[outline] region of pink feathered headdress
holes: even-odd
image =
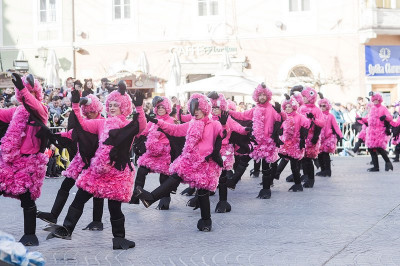
[[[232,111],[236,111],[236,103],[233,101],[228,99],[227,102],[228,106],[228,110]]]
[[[125,116],[129,116],[132,112],[133,111],[132,100],[130,96],[126,93],[123,95],[117,90],[115,90],[107,96],[106,103],[106,110],[108,114],[109,112],[109,103],[113,101],[115,101],[119,103],[120,105],[121,114]]]
[[[203,112],[205,116],[208,116],[210,114],[211,110],[211,105],[208,99],[205,95],[197,93],[193,93],[195,94],[192,94],[187,104],[188,108],[189,111],[190,109],[190,104],[193,98],[194,99],[198,99],[199,105],[199,109]]]
[[[211,97],[210,96],[211,92],[208,96],[211,102],[212,107],[218,107],[223,111],[227,111],[228,105],[228,104],[223,94],[220,93],[216,94],[215,92],[215,96],[218,95],[218,97],[219,98],[215,99]]]
[[[314,88],[309,87],[307,87],[301,91],[302,96],[308,99],[309,103],[314,105],[317,99],[317,93]]]
[[[163,101],[157,103],[156,106],[153,106],[153,110],[154,114],[157,114],[157,107],[159,106],[163,106],[165,109],[167,114],[170,114],[172,110],[172,104],[171,102],[167,97],[161,96],[163,99]]]
[[[43,92],[42,87],[37,79],[34,79],[34,87],[32,88],[27,79],[27,76],[25,76],[21,78],[24,85],[28,90],[30,92],[35,92],[35,96],[38,101],[42,101],[43,99]],[[22,103],[22,97],[20,94],[18,89],[16,87],[15,90],[15,94],[18,101]]]
[[[375,102],[373,101],[378,100],[380,104],[381,102],[382,104],[383,99],[381,94],[378,92],[372,92],[371,90],[370,95],[371,97],[372,95],[371,100],[371,102]]]
[[[297,101],[299,106],[302,106],[304,103],[303,98],[301,92],[296,92],[294,93],[293,93],[292,97],[294,97],[296,101]]]
[[[299,105],[297,101],[293,96],[291,97],[288,96],[290,95],[285,94],[285,100],[283,100],[282,104],[282,108],[284,112],[285,110],[287,105],[291,105],[292,108],[295,112],[298,109]]]
[[[82,112],[84,116],[89,116],[87,115],[91,112],[94,112],[101,113],[103,109],[103,106],[99,99],[95,95],[91,94],[90,94],[85,97],[87,97],[91,100],[90,104],[81,106]]]
[[[272,91],[263,83],[261,84],[259,84],[253,93],[252,97],[255,102],[258,103],[259,103],[259,101],[258,99],[261,94],[265,94],[267,97],[267,102],[269,102],[271,100],[272,96]]]

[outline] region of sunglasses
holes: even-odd
[[[320,107],[328,107],[325,105],[320,105]]]

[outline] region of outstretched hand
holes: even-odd
[[[219,120],[222,125],[226,125],[229,115],[230,114],[226,111],[222,111],[221,116],[220,115]]]
[[[71,93],[71,102],[74,103],[79,103],[80,101],[80,92],[77,90],[73,90]]]
[[[136,106],[141,106],[143,105],[144,95],[142,92],[138,91],[137,90],[135,94],[130,94],[130,95],[132,98],[132,103]]]

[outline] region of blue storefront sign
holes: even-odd
[[[368,76],[400,76],[400,46],[365,46],[366,74]]]

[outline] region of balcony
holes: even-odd
[[[360,31],[370,32],[377,34],[398,35],[400,28],[400,9],[378,8],[373,7],[369,8],[362,9],[360,17]]]

